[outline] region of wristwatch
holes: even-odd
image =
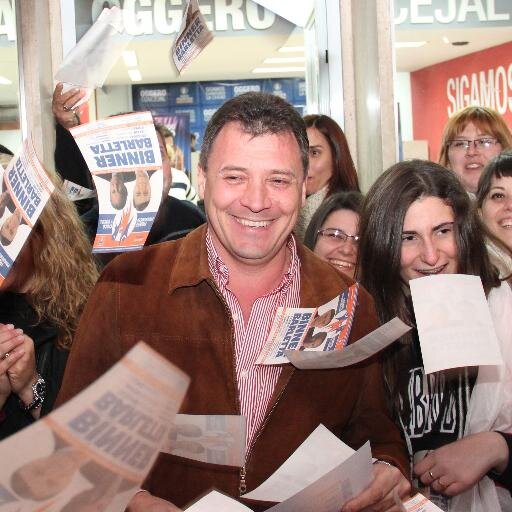
[[[22,407],[24,411],[29,412],[42,406],[46,395],[46,383],[40,374],[37,374],[37,380],[32,384],[33,398],[30,404],[26,405],[22,402],[21,403]]]

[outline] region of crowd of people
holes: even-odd
[[[404,499],[417,487],[444,511],[512,511],[512,328],[512,135],[501,115],[486,107],[467,107],[449,119],[444,132],[439,162],[414,160],[400,162],[383,171],[365,196],[360,191],[356,169],[343,130],[327,115],[300,116],[284,99],[266,93],[247,93],[229,100],[214,114],[203,136],[198,169],[199,192],[204,212],[192,202],[169,195],[175,175],[171,160],[179,157],[170,130],[156,125],[164,179],[160,208],[144,249],[100,260],[90,252],[99,217],[96,197],[73,204],[64,194],[60,178],[54,177],[55,190],[0,291],[0,439],[6,438],[79,393],[112,366],[137,340],[144,340],[192,378],[181,413],[245,415],[247,456],[243,467],[216,466],[161,452],[150,475],[129,503],[128,512],[177,510],[212,487],[243,500],[243,493],[256,487],[280,466],[320,423],[354,449],[370,440],[374,459],[372,484],[343,506],[343,511],[398,511],[397,497]],[[502,366],[465,367],[425,374],[410,289],[412,279],[443,274],[471,274],[481,278],[504,361]],[[319,307],[357,282],[361,285],[348,343],[352,343],[395,316],[414,328],[382,352],[348,368],[326,370],[299,370],[288,364],[271,366],[255,364],[279,307]],[[61,178],[94,189],[87,167],[68,129],[81,122],[72,107],[82,96],[77,90],[64,94],[59,84],[52,99],[57,128],[56,167]],[[114,209],[126,200],[124,180],[110,173],[110,199]],[[133,177],[140,182],[140,204],[147,201],[148,174]],[[271,504],[249,501],[252,510],[265,510]]]

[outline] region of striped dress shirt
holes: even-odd
[[[229,308],[234,323],[235,335],[235,354],[237,385],[241,410],[241,414],[246,417],[246,446],[250,447],[253,436],[261,425],[281,371],[281,365],[256,365],[255,362],[267,338],[278,307],[298,307],[300,299],[300,266],[294,238],[290,236],[287,243],[287,249],[290,255],[290,263],[279,284],[274,290],[259,298],[253,303],[247,325],[245,326],[241,307],[237,298],[229,288],[229,270],[221,259],[215,248],[209,232],[206,239],[209,269],[219,289]]]

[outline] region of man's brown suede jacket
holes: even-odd
[[[206,226],[202,226],[183,239],[154,246],[118,257],[106,268],[91,296],[81,320],[71,352],[58,402],[67,401],[105,372],[139,340],[144,340],[191,377],[191,384],[180,411],[187,414],[241,414],[235,375],[234,328],[230,313],[209,272],[205,240]],[[321,422],[355,450],[370,439],[374,457],[392,462],[407,476],[407,458],[399,433],[387,413],[380,363],[374,358],[350,368],[328,370],[297,370],[290,364],[284,365],[264,420],[249,449],[245,465],[247,490],[252,490],[280,466]],[[235,497],[239,497],[240,468],[201,463],[162,453],[142,488],[181,507],[213,487]],[[315,307],[325,303],[351,284],[351,280],[298,244],[300,263],[300,307]],[[364,289],[360,289],[358,303],[349,342],[353,342],[378,327],[372,299]]]

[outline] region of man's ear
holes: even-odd
[[[197,170],[198,174],[198,194],[200,199],[204,201],[204,195],[206,184],[206,172],[203,168],[202,166],[198,166]]]

